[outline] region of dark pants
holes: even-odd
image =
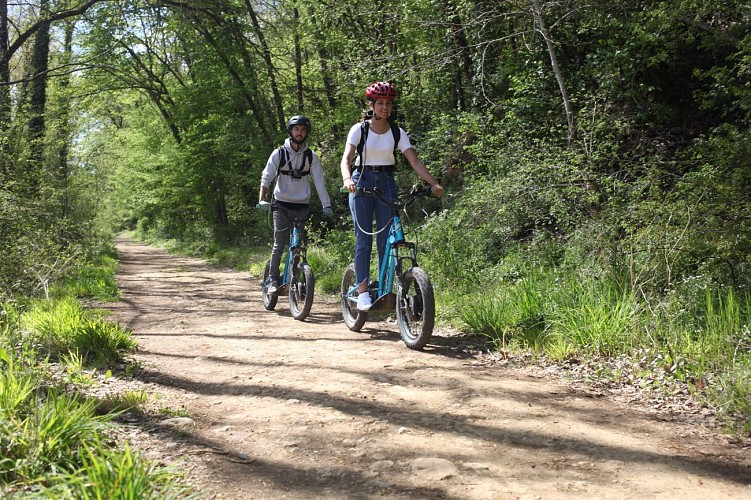
[[[273,209],[274,235],[274,243],[271,256],[269,276],[275,279],[279,280],[281,258],[284,250],[288,245],[294,219],[297,219],[302,221],[307,220],[309,211],[308,207],[294,209],[275,205]],[[304,222],[300,226],[300,236],[302,242],[305,238],[305,231]]]

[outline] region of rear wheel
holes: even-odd
[[[341,288],[341,302],[343,318],[346,325],[350,330],[359,332],[367,320],[367,313],[358,310],[356,300],[350,300],[357,297],[351,295],[350,291],[357,287],[356,279],[355,275],[354,264],[350,264],[345,270],[342,281]]]
[[[402,285],[397,292],[397,319],[402,339],[409,348],[419,350],[423,348],[431,338],[434,326],[435,309],[433,289],[426,272],[417,266],[403,273]]]
[[[291,314],[295,320],[304,320],[309,314],[313,303],[314,293],[315,281],[311,267],[306,263],[300,264],[296,262],[292,265],[293,275],[289,285],[289,301]]]
[[[273,310],[275,308],[278,298],[277,294],[268,294],[268,282],[270,270],[270,261],[267,261],[265,265],[263,278],[262,293],[262,298],[265,309],[269,310]]]

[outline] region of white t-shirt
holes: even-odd
[[[384,134],[377,134],[371,128],[367,134],[367,139],[363,149],[364,165],[395,165],[394,148],[394,137],[390,127]],[[351,127],[347,137],[347,143],[357,146],[359,144],[361,136],[361,123],[357,123]],[[406,132],[400,126],[400,136],[398,149],[403,152],[412,147]],[[355,160],[355,165],[362,165],[360,157]]]

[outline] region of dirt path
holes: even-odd
[[[145,456],[178,466],[208,498],[236,499],[323,498],[438,498],[463,499],[552,498],[751,498],[751,452],[697,425],[677,424],[606,397],[597,398],[545,376],[541,369],[490,366],[468,353],[459,340],[439,333],[424,352],[412,352],[401,343],[395,323],[367,323],[362,333],[350,332],[342,323],[337,299],[316,297],[311,318],[302,323],[292,319],[284,299],[273,312],[263,310],[257,281],[246,274],[214,268],[197,259],[180,257],[124,239],[117,244],[123,260],[118,275],[123,300],[111,306],[121,324],[133,331],[140,345],[141,379],[156,409],[188,412],[190,419],[133,420],[131,438]]]

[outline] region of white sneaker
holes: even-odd
[[[361,292],[358,296],[357,305],[357,309],[362,312],[366,312],[370,309],[372,305],[372,301],[369,292]]]
[[[278,291],[278,283],[276,280],[272,279],[268,285],[267,290],[267,294],[272,295],[276,294]]]

